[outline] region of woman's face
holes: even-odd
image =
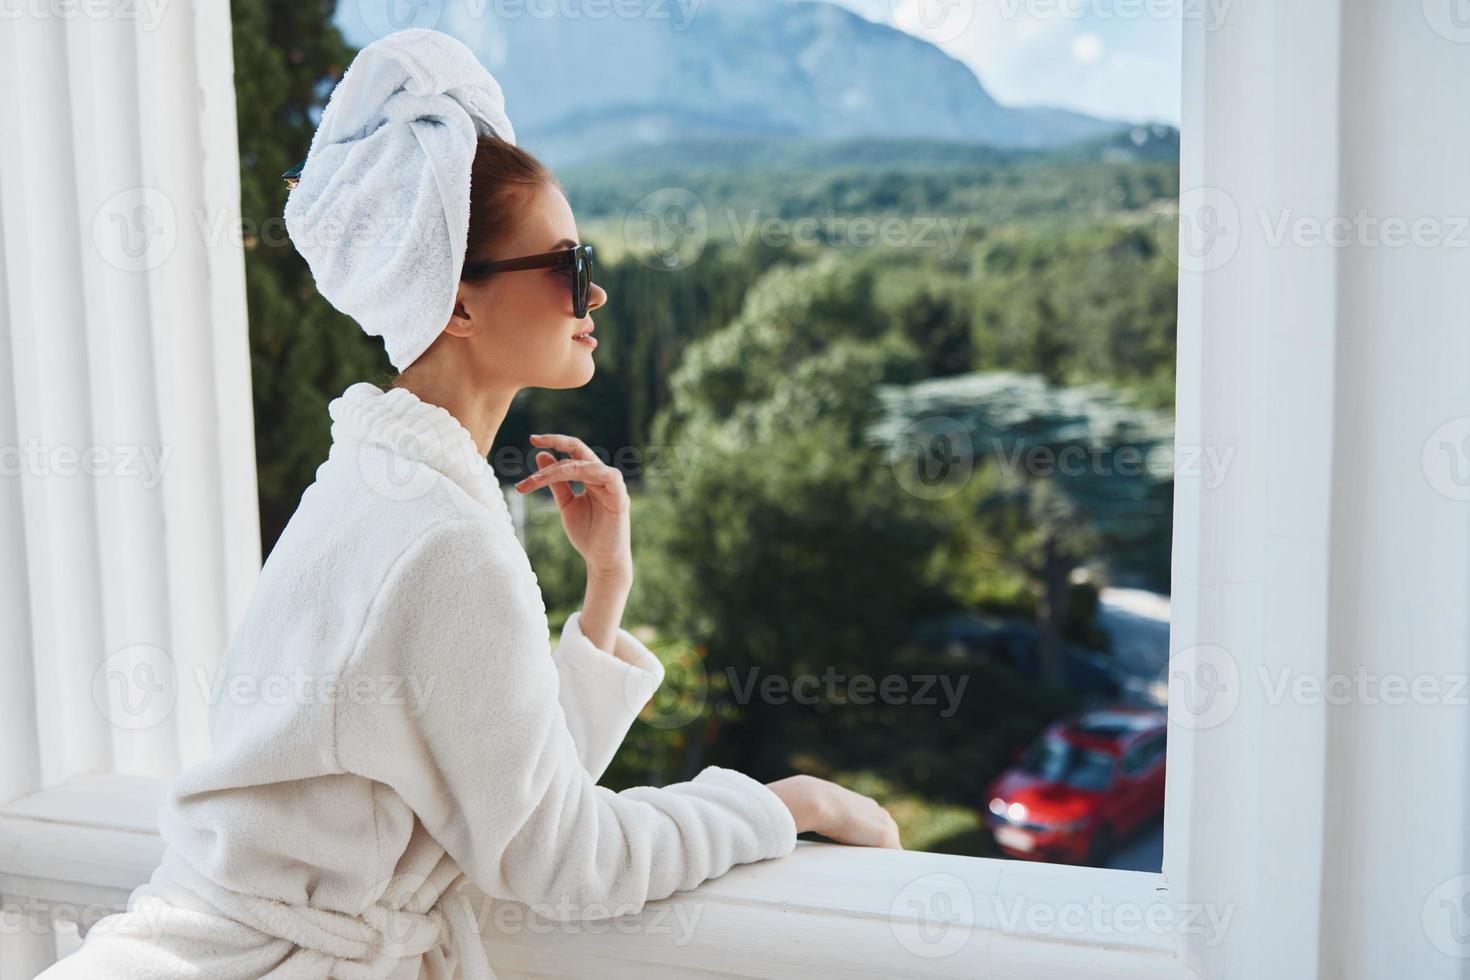
[[[568,268],[546,268],[495,273],[482,282],[460,284],[456,309],[446,331],[463,338],[475,373],[482,382],[517,388],[531,387],[557,389],[579,387],[589,382],[595,371],[593,348],[572,338],[593,328],[592,312],[606,303],[607,293],[595,283],[590,286],[587,318],[575,318]],[[557,250],[579,244],[573,212],[563,192],[553,185],[541,185],[532,191],[518,227],[490,260],[501,260]]]

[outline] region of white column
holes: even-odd
[[[0,397],[0,627],[8,640],[0,659],[0,804],[88,772],[168,776],[208,751],[206,703],[198,670],[213,671],[241,614],[260,564],[243,261],[238,235],[239,192],[229,11],[224,3],[123,4],[105,13],[88,4],[9,4],[0,20],[0,377],[7,395]]]
[[[1185,938],[1186,958],[1209,977],[1465,977],[1470,958],[1467,848],[1470,718],[1458,680],[1470,673],[1470,494],[1463,483],[1470,468],[1470,230],[1470,22],[1452,18],[1458,0],[1235,0],[1221,22],[1186,18],[1178,440],[1234,454],[1226,480],[1214,488],[1183,474],[1177,483],[1169,807],[1189,832],[1166,839],[1165,874],[1180,900],[1207,902],[1232,919],[1222,944]]]

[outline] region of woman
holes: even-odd
[[[159,818],[166,854],[149,882],[134,891],[128,910],[99,921],[79,950],[42,975],[47,978],[401,978],[491,978],[478,931],[487,911],[466,884],[556,921],[622,915],[742,864],[786,855],[804,830],[857,845],[900,846],[893,819],[871,799],[802,774],[767,784],[714,765],[686,783],[613,792],[596,784],[628,729],[664,677],[659,660],[618,622],[632,582],[628,495],[621,476],[572,435],[535,435],[537,471],[516,486],[523,494],[550,487],[570,541],[587,563],[586,597],[552,649],[539,588],[486,455],[518,390],[583,386],[595,373],[592,312],[604,304],[566,199],[550,172],[516,145],[497,85],[461,44],[432,30],[395,34],[363,50],[333,94],[286,210],[288,229],[327,298],[384,340],[400,375],[389,390],[355,383],[330,404],[333,447],[268,559],[215,686],[212,756],[176,777]]]

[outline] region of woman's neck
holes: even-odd
[[[403,371],[395,381],[393,387],[405,388],[425,403],[442,407],[458,420],[470,434],[481,456],[487,456],[518,389],[474,383],[462,377],[452,376],[433,362],[426,362],[421,358]]]

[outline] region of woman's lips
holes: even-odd
[[[592,327],[571,339],[575,342],[594,350],[598,345],[596,338],[592,334]]]

